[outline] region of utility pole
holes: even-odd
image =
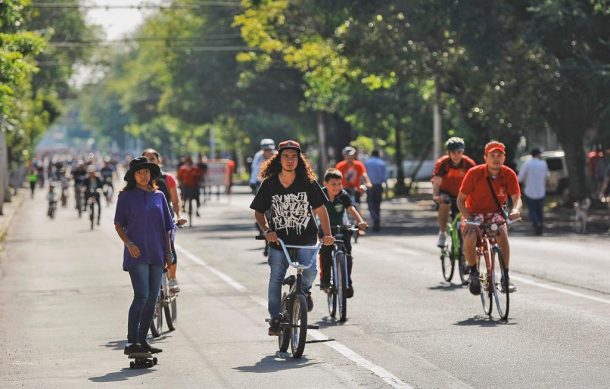
[[[441,154],[441,121],[439,103],[439,95],[438,80],[435,80],[435,86],[433,106],[433,157],[435,162],[440,156]]]
[[[319,172],[323,172],[328,165],[327,149],[326,144],[325,116],[323,111],[319,111],[318,114],[318,125],[317,125],[319,145],[320,154],[319,167]]]

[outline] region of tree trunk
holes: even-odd
[[[404,182],[405,177],[404,172],[403,165],[402,142],[401,138],[402,136],[402,131],[398,126],[395,130],[395,146],[396,152],[395,157],[395,161],[397,168],[397,180],[395,188],[395,195],[397,196],[408,195],[407,188]]]
[[[335,125],[335,138],[336,140],[334,144],[335,157],[337,161],[342,160],[342,150],[344,147],[349,145],[349,143],[352,139],[352,129],[351,125],[338,114],[334,112],[333,116],[333,120]]]

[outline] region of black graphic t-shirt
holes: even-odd
[[[285,243],[293,245],[314,245],[317,241],[317,227],[313,215],[312,210],[324,205],[327,199],[319,185],[316,181],[310,182],[304,178],[297,177],[289,187],[285,188],[280,182],[277,175],[264,180],[250,206],[253,210],[263,213],[270,210],[270,226]]]
[[[334,227],[343,225],[343,218],[346,210],[351,206],[353,206],[353,203],[348,193],[343,188],[340,193],[336,196],[332,202],[330,200],[325,203],[329,215],[330,223],[331,227]],[[328,192],[327,188],[323,188],[324,194],[328,196]]]

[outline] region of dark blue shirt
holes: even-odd
[[[157,190],[153,192],[144,191],[136,187],[131,190],[125,190],[119,194],[115,214],[114,223],[122,226],[130,240],[139,248],[141,255],[137,260],[131,256],[127,248],[124,248],[123,268],[126,272],[132,267],[138,264],[149,264],[163,266],[165,253],[171,249],[166,246],[166,232],[173,230],[174,226],[165,197],[162,192]]]

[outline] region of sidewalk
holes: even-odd
[[[6,235],[9,230],[11,224],[18,211],[22,205],[26,193],[26,189],[18,189],[17,194],[12,196],[10,202],[4,203],[3,210],[3,215],[0,215],[0,244],[3,242]]]

